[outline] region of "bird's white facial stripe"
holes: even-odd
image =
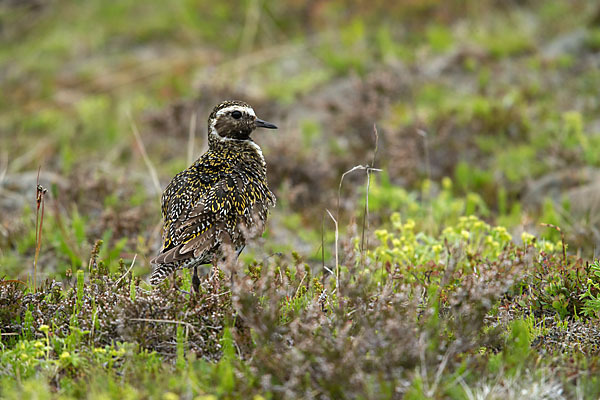
[[[234,105],[222,109],[217,112],[216,116],[224,115],[234,111],[239,111],[243,113],[251,115],[251,116],[256,117],[254,110],[250,107],[235,105]]]
[[[256,118],[255,111],[251,107],[236,105],[231,106],[227,107],[220,110],[216,113],[215,118],[211,121],[210,126],[210,133],[215,135],[220,138],[221,137],[216,130],[215,125],[219,116],[225,115],[234,111],[239,111],[251,115]]]
[[[250,139],[249,139],[241,141],[245,143],[246,143],[252,147],[259,155],[262,160],[262,164],[265,165],[265,160],[261,149],[260,146]],[[234,139],[220,136],[216,130],[213,123],[210,129],[210,134],[221,142],[231,141],[235,140],[236,141],[240,141],[239,139]]]
[[[209,128],[209,132],[211,136],[215,138],[220,142],[224,142],[233,140],[238,141],[240,140],[227,137],[223,137],[217,132],[216,127],[216,123],[219,116],[228,114],[234,111],[239,111],[247,114],[252,116],[256,118],[256,115],[254,111],[251,107],[235,105],[233,105],[222,109],[217,112],[215,117],[210,123]],[[260,147],[254,142],[250,139],[242,141],[254,149],[259,156],[264,167],[265,161]]]

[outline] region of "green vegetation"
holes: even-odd
[[[53,2],[5,2],[0,8],[0,398],[146,398],[169,399],[387,398],[516,399],[598,398],[600,394],[600,279],[598,206],[600,170],[598,113],[600,10],[595,1],[474,1],[346,2],[246,1],[117,2],[60,0]],[[278,198],[264,237],[247,247],[239,260],[229,260],[205,275],[198,296],[190,296],[191,277],[187,270],[155,289],[144,282],[160,244],[159,192],[173,175],[190,163],[206,145],[205,119],[213,106],[226,98],[242,98],[281,129],[254,135],[267,159],[270,184]]]

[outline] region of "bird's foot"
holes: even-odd
[[[200,280],[198,276],[197,270],[197,266],[194,266],[193,270],[192,283],[192,292],[196,294],[199,293],[199,289],[201,281]]]

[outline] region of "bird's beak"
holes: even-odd
[[[273,124],[257,118],[255,121],[255,126],[258,127],[266,128],[271,129],[277,129],[277,126]]]

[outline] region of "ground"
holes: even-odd
[[[0,4],[0,330],[0,396],[52,398],[93,397],[170,398],[598,398],[600,266],[596,259],[600,235],[600,158],[596,149],[600,143],[600,9],[595,1],[437,1],[365,2],[319,1],[169,2],[41,0]],[[240,259],[223,261],[218,274],[205,276],[199,296],[189,296],[190,276],[186,270],[156,289],[146,284],[151,259],[160,248],[160,193],[174,174],[188,166],[206,147],[206,120],[214,104],[233,97],[251,103],[259,116],[280,126],[278,130],[253,134],[266,156],[269,182],[278,199],[264,236],[247,247]]]

